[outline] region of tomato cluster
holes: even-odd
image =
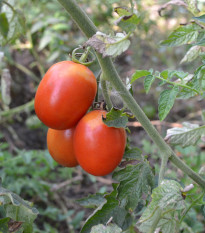
[[[106,111],[102,110],[94,110],[86,113],[90,107],[95,97],[97,90],[97,83],[94,74],[86,66],[70,61],[63,61],[53,65],[47,72],[41,81],[37,90],[35,98],[35,111],[40,120],[49,128],[47,134],[47,144],[50,155],[60,164],[67,167],[74,167],[79,165],[87,172],[96,176],[106,175],[110,173],[115,169],[122,159],[126,143],[126,134],[124,128],[119,128],[109,127],[104,124],[102,120],[102,116],[106,117]]]

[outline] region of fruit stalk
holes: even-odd
[[[133,97],[126,88],[120,78],[110,58],[108,57],[103,58],[100,54],[96,52],[97,57],[103,73],[108,81],[109,81],[120,95],[123,101],[126,105],[136,117],[150,137],[158,147],[160,151],[162,156],[167,156],[174,164],[191,178],[198,184],[205,189],[205,180],[200,176],[196,173],[182,161],[178,158],[172,150],[166,143],[147,117],[143,111]],[[97,29],[93,23],[83,10],[78,6],[75,0],[58,0],[61,5],[63,6],[85,35],[89,38],[93,36],[97,31]]]

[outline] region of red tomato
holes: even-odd
[[[74,151],[73,142],[73,140],[74,128],[69,129],[65,130],[56,130],[49,128],[47,134],[47,145],[50,155],[52,156],[54,160],[63,166],[68,167],[74,167],[78,165]]]
[[[51,66],[41,81],[37,90],[35,98],[35,111],[40,120],[47,126],[50,128],[61,130],[70,128],[74,127],[77,123],[87,111],[91,105],[95,97],[97,89],[97,83],[94,74],[86,66],[69,61],[62,61]]]
[[[74,134],[74,150],[78,161],[80,166],[87,172],[93,175],[97,176],[101,176],[106,175],[110,173],[117,167],[121,160],[123,156],[126,144],[126,133],[124,128],[119,128],[109,127],[104,124],[102,120],[102,116],[105,117],[107,112],[102,110],[96,110],[90,112],[83,117],[79,122],[76,127]]]

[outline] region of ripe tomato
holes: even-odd
[[[93,175],[97,176],[101,176],[106,175],[112,172],[117,166],[120,162],[123,156],[125,148],[126,142],[126,133],[124,128],[119,128],[109,127],[104,124],[102,120],[102,116],[106,117],[106,111],[100,110],[94,110],[85,115],[79,122],[76,127],[74,134],[74,150],[78,161],[80,166],[87,172]]]
[[[78,165],[74,151],[73,142],[73,140],[74,128],[69,129],[65,130],[57,130],[49,128],[47,134],[47,144],[48,150],[50,154],[56,162],[57,162],[63,166],[68,167],[74,167]]]
[[[37,90],[35,98],[35,111],[38,117],[44,124],[50,128],[61,130],[70,128],[76,125],[77,123],[87,111],[91,105],[95,97],[97,89],[97,83],[94,74],[86,66],[69,61],[62,61],[51,66],[41,81]]]

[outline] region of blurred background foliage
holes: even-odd
[[[49,66],[58,61],[70,59],[70,54],[74,48],[84,43],[86,39],[59,3],[55,0],[17,0],[2,0],[0,4],[1,13],[0,24],[6,20],[5,26],[2,30],[3,34],[0,38],[0,73],[2,77],[1,81],[0,110],[0,173],[3,187],[18,194],[23,198],[33,203],[40,213],[35,223],[34,232],[79,232],[82,222],[91,213],[90,209],[83,209],[75,200],[96,192],[104,193],[112,189],[111,185],[112,181],[111,176],[97,178],[86,174],[79,168],[74,169],[61,167],[54,162],[46,149],[46,133],[47,129],[36,117],[33,108],[33,100],[37,86]],[[187,63],[180,64],[181,60],[190,46],[186,45],[174,48],[160,47],[159,42],[165,39],[180,24],[186,24],[194,16],[181,6],[170,6],[162,11],[160,16],[158,10],[166,1],[144,0],[135,0],[135,10],[140,20],[137,29],[131,39],[132,43],[129,49],[115,60],[116,66],[123,80],[131,76],[136,69],[152,69],[161,71],[165,69],[176,69],[192,73],[201,63],[200,59]],[[112,34],[121,30],[115,23],[119,16],[112,9],[118,6],[131,7],[130,1],[106,0],[82,0],[77,1],[88,14],[101,32]],[[200,112],[204,105],[200,99],[194,97],[186,106],[183,101],[178,101],[166,120],[170,122],[190,120],[200,120]],[[130,141],[132,145],[139,146],[150,159],[151,165],[158,171],[159,165],[159,158],[157,150],[140,127],[130,127]],[[145,95],[142,81],[138,81],[133,88],[135,97],[151,120],[158,120],[157,113],[157,101],[159,94],[159,90],[154,88],[150,91],[149,95]],[[175,147],[178,153],[196,172],[202,166],[201,161],[205,157],[204,148],[201,144],[198,150],[193,147],[186,149]],[[203,232],[204,221],[197,210],[190,212],[186,222],[197,232]],[[175,179],[183,177],[183,184],[189,184],[187,178],[177,170],[170,165],[175,172],[167,171]],[[159,124],[157,128],[164,135],[168,126]],[[200,9],[204,8],[203,0],[197,2]],[[113,92],[113,101],[117,103],[118,99]],[[189,219],[198,218],[199,224]]]

